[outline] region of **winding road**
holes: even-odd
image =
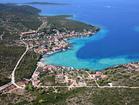
[[[16,66],[15,65],[13,72],[12,70],[11,79],[11,83],[17,87],[18,88],[23,88],[19,86],[15,83],[15,72],[18,66],[23,58],[26,54],[28,52],[29,48],[28,44],[23,41],[22,41],[25,45],[26,46],[26,50],[25,51],[20,58],[17,63]]]

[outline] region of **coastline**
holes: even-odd
[[[97,34],[97,32],[101,31],[100,30],[99,28],[99,31],[94,32],[91,34],[81,35],[80,33],[79,37],[77,34],[77,36],[69,37],[65,39],[64,39],[68,45],[68,47],[64,48],[61,49],[53,52],[44,53],[41,55],[42,57],[41,60],[40,58],[38,62],[40,62],[44,64],[45,65],[51,65],[51,64],[44,63],[44,57],[43,56],[45,56],[47,60],[47,57],[52,56],[55,54],[62,52],[64,52],[72,48],[72,45],[69,41],[69,40],[77,38],[86,37],[91,37]],[[106,68],[101,70],[93,70],[94,72],[98,71],[102,72],[109,69],[117,68],[118,67],[131,65],[138,64],[138,62],[129,62],[131,63],[119,64],[112,66]],[[69,68],[69,67],[79,70],[77,69],[83,70],[81,69],[85,70],[86,69],[92,71],[91,69],[83,68],[78,68],[70,66],[66,66],[54,65],[52,64],[52,66],[59,67],[65,67]]]
[[[46,64],[44,62],[43,56],[45,55],[46,57],[51,56],[56,53],[59,53],[60,52],[69,50],[71,47],[70,43],[68,41],[69,39],[79,37],[89,37],[95,35],[98,31],[100,29],[98,29],[94,32],[88,32],[85,34],[80,34],[82,33],[78,34],[80,35],[76,34],[64,36],[66,37],[62,39],[66,42],[66,45],[68,46],[62,47],[60,49],[53,51],[49,51],[47,50],[46,52],[46,48],[45,50],[44,48],[42,52],[44,52],[40,54],[40,57],[37,63],[37,66],[35,70],[30,79],[32,83],[33,86],[38,88],[42,87],[46,87],[48,86],[43,86],[40,84],[40,80],[38,80],[39,77],[41,72],[46,72],[50,70],[52,72],[54,72],[56,70],[61,70],[63,71],[59,74],[56,75],[63,75],[64,77],[64,74],[66,79],[67,77],[68,79],[68,76],[66,76],[65,73],[62,72],[69,72],[67,71],[73,72],[71,71],[76,72],[82,72],[86,73],[90,76],[92,74],[89,74],[93,72],[91,71],[88,72],[88,69],[80,69],[74,68],[70,66],[69,67],[63,66],[58,66],[54,65]],[[69,79],[65,80],[67,79],[64,80],[64,82],[68,83],[69,80],[74,82],[73,83],[73,84],[71,84],[70,86],[66,86],[68,87],[68,91],[69,90],[77,86],[81,87],[83,87],[87,85],[86,83],[80,84],[76,83],[76,81],[71,79]],[[101,77],[101,75],[105,77],[103,78],[107,78],[107,77],[105,74],[104,76],[102,72],[100,75]],[[37,53],[35,49],[34,48],[34,52]],[[74,84],[75,86],[71,86]],[[100,73],[99,71],[98,73]],[[90,78],[92,78],[91,76]],[[97,74],[97,71],[96,72]]]
[[[43,62],[43,58],[41,58],[37,63],[37,67],[32,76],[31,81],[33,86],[37,88],[41,88],[58,87],[67,87],[69,91],[70,90],[79,87],[87,87],[110,88],[135,88],[133,87],[124,85],[125,86],[119,85],[119,86],[114,84],[114,81],[110,81],[108,80],[109,78],[112,79],[111,74],[112,76],[112,69],[115,73],[116,70],[117,74],[119,72],[123,72],[125,69],[127,73],[128,72],[138,72],[139,70],[139,63],[135,63],[123,64],[122,66],[122,64],[115,66],[107,68],[101,71],[96,71],[98,70],[92,71],[89,69],[84,68],[80,69],[75,68],[71,66],[67,67],[68,66],[61,66],[46,64]],[[67,83],[71,85],[66,85],[62,86],[57,84],[55,85],[50,85],[50,87],[47,83],[46,85],[42,84],[39,78],[40,78],[42,73],[43,73],[48,76],[53,77],[53,75],[58,82],[59,83]],[[92,79],[95,83],[92,83],[96,86],[89,86],[87,82],[83,81],[82,80],[81,84],[77,82],[79,80],[75,80],[78,78],[82,78],[80,76],[76,76],[76,79],[75,78],[69,79],[68,75],[71,74],[67,72],[72,72],[73,74],[77,72],[77,74],[83,73],[85,75],[86,72],[89,77],[86,78]],[[47,52],[47,57],[59,52],[68,50],[71,47],[67,46],[69,47],[64,48],[60,48],[60,50],[51,52]],[[90,35],[91,34],[87,35],[85,36],[88,37],[89,37]],[[93,35],[97,33],[95,31],[95,33],[91,35],[92,36]],[[42,56],[46,53],[44,53],[40,56]],[[62,80],[58,80],[61,78],[63,78]],[[119,68],[121,71],[118,71]],[[71,81],[72,81],[72,83],[68,82]],[[103,83],[102,81],[104,81],[104,85]],[[138,88],[139,87],[134,87],[136,88]],[[66,42],[67,43],[69,44],[70,43]],[[122,68],[123,70],[121,70]],[[50,71],[50,75],[49,73]],[[86,79],[85,77],[84,79]]]
[[[21,15],[21,21],[22,23],[22,18],[24,18],[23,25],[28,18],[27,22],[30,27],[25,26],[26,30],[22,30],[22,27],[17,34],[18,38],[13,39],[14,43],[9,42],[4,44],[1,48],[3,54],[1,54],[2,58],[2,64],[4,64],[1,74],[1,80],[5,80],[4,76],[8,78],[12,81],[0,87],[0,100],[3,105],[8,104],[14,105],[17,104],[21,105],[24,104],[28,105],[49,104],[67,105],[74,104],[86,104],[90,105],[94,104],[99,105],[100,103],[109,104],[124,104],[126,103],[131,104],[138,103],[139,75],[139,62],[123,64],[126,59],[112,58],[114,59],[102,59],[98,60],[94,58],[85,59],[81,59],[77,54],[80,48],[88,44],[92,45],[93,48],[88,48],[89,53],[95,56],[92,49],[95,48],[98,52],[97,51],[98,56],[101,56],[101,53],[105,54],[105,50],[99,53],[99,49],[94,43],[89,42],[103,39],[107,34],[105,34],[107,30],[103,32],[103,28],[98,28],[97,26],[89,25],[91,22],[87,24],[80,21],[64,18],[67,16],[57,16],[49,17],[35,14],[36,17],[34,18],[39,20],[34,25],[35,21],[27,17],[22,17]],[[12,15],[10,11],[6,14],[11,14],[11,21],[16,18],[17,15]],[[82,56],[89,55],[84,48]],[[110,67],[109,65],[117,63],[117,61],[119,65]],[[12,66],[15,66],[11,75],[9,68],[13,69]],[[129,56],[129,58],[133,59],[139,56]],[[98,67],[102,68],[109,67],[102,70],[97,70]],[[14,21],[13,24],[15,25],[20,23]],[[19,5],[19,10],[24,11],[24,7],[23,10]],[[25,14],[28,16],[29,15],[25,9]],[[45,64],[45,56],[48,60]],[[2,49],[6,47],[6,52]],[[22,12],[14,12],[17,13],[22,14]],[[106,46],[102,44],[103,49]],[[74,59],[76,55],[78,60]],[[12,29],[8,31],[12,33]],[[2,36],[2,40],[6,38]],[[32,12],[29,8],[29,13]],[[5,22],[8,20],[4,18]],[[25,50],[24,46],[26,46],[26,52]],[[59,62],[59,66],[57,63],[54,62]],[[17,25],[15,28],[19,28]],[[113,49],[108,49],[109,51]],[[89,13],[83,12],[87,14]],[[106,52],[108,55],[110,54]],[[6,12],[2,13],[5,14]],[[36,26],[36,28],[33,27]],[[5,41],[8,42],[8,40]]]
[[[37,63],[41,63],[40,62],[44,65],[50,65],[45,63],[44,64],[44,60],[43,56],[45,56],[47,60],[47,56],[48,57],[53,55],[64,51],[64,52],[72,48],[72,44],[68,42],[70,39],[78,38],[83,37],[90,37],[96,34],[98,31],[84,35],[80,35],[82,34],[76,36],[70,37],[64,39],[66,42],[68,46],[67,46],[64,48],[59,49],[59,50],[51,52],[53,51],[51,51],[46,53],[46,52],[42,54],[41,53],[41,58],[39,59]],[[65,67],[69,68],[73,68],[76,69],[74,67],[68,66],[64,66],[52,65],[54,66],[63,67],[67,68]],[[83,68],[81,69],[85,69],[87,68]],[[99,30],[100,30],[100,29],[99,28]]]

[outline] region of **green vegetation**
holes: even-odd
[[[3,105],[139,105],[139,89],[118,89],[114,88],[110,89],[90,88],[77,88],[69,91],[67,88],[61,88],[37,89],[33,87],[30,82],[26,87],[26,89],[23,95],[11,94],[0,94],[0,104]],[[4,33],[3,40],[4,41],[0,41],[0,85],[3,85],[11,81],[9,78],[12,71],[20,57],[25,50],[25,47],[19,46],[15,43],[19,38],[19,33],[24,31],[35,30],[41,25],[44,17],[39,16],[38,13],[41,11],[37,9],[30,6],[20,6],[13,4],[0,4],[0,35]],[[65,33],[69,33],[72,31],[79,33],[90,31],[93,32],[100,30],[97,27],[80,22],[70,19],[71,16],[61,15],[63,16],[48,16],[46,21],[44,22],[48,23],[39,31],[44,31],[48,35],[52,35],[57,31]],[[97,81],[101,85],[105,85],[111,82],[116,85],[139,86],[139,72],[135,71],[128,71],[122,67],[113,68],[103,71],[104,74],[108,75],[108,79]],[[34,53],[33,51],[29,51],[24,57],[21,62],[16,71],[15,76],[16,81],[24,80],[22,79],[26,78],[30,78],[36,67],[36,64],[38,60],[39,56]],[[55,76],[51,76],[41,75],[40,79],[43,84],[49,85],[49,82],[54,84],[55,80]],[[39,2],[32,2],[32,4],[46,4]],[[77,76],[76,74],[73,76]]]
[[[38,28],[42,23],[39,19],[38,17],[39,15],[37,14],[41,11],[37,9],[30,6],[20,6],[12,4],[0,4],[0,37],[3,33],[3,40],[0,40],[0,86],[10,82],[10,75],[17,62],[22,54],[25,50],[25,47],[19,46],[14,42],[19,39],[19,33],[25,31],[27,31],[31,29],[33,30]],[[29,64],[25,63],[24,68],[23,66],[20,68],[26,72],[18,73],[17,72],[18,78],[23,76],[24,78],[23,74],[27,76],[24,76],[27,77],[32,74],[32,69],[34,69],[37,61],[36,62],[35,54],[31,56],[31,52],[30,54],[28,54],[26,61],[23,62],[29,62],[27,63]],[[19,76],[20,75],[22,76]]]
[[[68,5],[65,3],[56,3],[44,2],[27,2],[29,3],[24,3],[22,4],[26,4],[37,5],[35,4],[40,5]]]
[[[80,88],[70,91],[65,91],[64,87],[63,89],[60,93],[56,93],[55,94],[54,89],[50,88],[52,89],[50,89],[46,92],[42,92],[44,93],[40,92],[43,94],[41,94],[37,92],[37,94],[34,94],[37,96],[35,102],[34,100],[33,105],[54,105],[52,104],[61,105],[65,105],[66,101],[67,98],[71,96],[71,97],[74,96],[79,93],[82,93],[83,89],[84,88]]]
[[[8,40],[14,40],[19,38],[19,33],[25,31],[34,30],[38,29],[38,28],[42,23],[42,18],[44,17],[40,18],[41,17],[38,13],[40,12],[40,10],[30,6],[24,5],[20,6],[13,4],[0,4],[0,35],[4,33],[3,39]],[[70,16],[63,15],[61,16],[47,16],[47,21],[46,19],[47,25],[40,30],[43,31],[50,35],[51,34],[55,33],[54,29],[58,30],[60,32],[65,32],[67,33],[71,31],[79,32],[90,31],[94,32],[99,30],[100,29],[94,26],[77,21],[70,19],[69,20]],[[35,3],[34,1],[33,3]]]
[[[37,9],[30,6],[24,6],[26,5],[20,6],[19,6],[12,4],[0,4],[0,34],[4,32],[5,32],[4,37],[4,39],[8,40],[17,39],[19,35],[18,34],[23,31],[27,31],[31,29],[33,30],[38,28],[41,24],[42,23],[38,18],[39,15],[37,14],[41,11]]]
[[[104,74],[108,75],[108,78],[102,82],[100,80],[99,84],[100,82],[100,85],[104,85],[104,83],[107,84],[107,82],[111,82],[114,84],[112,85],[129,86],[134,87],[135,86],[139,86],[139,72],[138,71],[128,70],[125,68],[121,66],[121,67],[114,68],[108,69],[104,71],[103,70]]]
[[[0,50],[1,48],[0,53],[0,86],[1,86],[9,82],[10,82],[10,76],[16,64],[20,57],[23,53],[25,51],[25,47],[13,45],[9,45],[9,43],[5,44],[5,42],[1,42],[0,45]],[[38,56],[33,52],[31,51],[27,53],[27,54],[22,61],[17,69],[16,74],[16,79],[19,80],[23,79],[24,78],[30,78],[32,74],[36,67],[36,62],[37,64]]]
[[[25,78],[30,79],[34,71],[35,70],[37,65],[36,66],[39,56],[36,55],[33,51],[29,51],[24,57],[20,64],[15,73],[15,77],[16,81],[23,80]]]
[[[14,42],[19,41],[19,33],[24,31],[35,30],[41,25],[44,17],[42,17],[38,14],[40,11],[40,10],[30,6],[25,5],[7,4],[0,4],[0,37],[3,33],[3,38],[2,42],[0,39],[0,50],[1,48],[0,57],[0,85],[2,85],[10,81],[9,77],[13,69],[17,62],[17,61],[21,55],[25,50],[25,48],[19,46]],[[52,35],[50,34],[55,33],[54,29],[56,29],[60,32],[64,32],[69,33],[70,31],[83,32],[86,30],[87,31],[96,31],[98,28],[95,27],[84,23],[69,19],[70,16],[63,15],[61,16],[48,16],[46,21],[44,22],[47,22],[46,28],[45,26],[42,30],[49,34],[46,35]],[[32,52],[29,52],[24,58],[18,68],[16,72],[16,79],[19,80],[23,79],[24,78],[30,78],[30,77],[34,70],[36,66],[37,59],[38,59],[36,54]]]
[[[139,103],[139,99],[138,101],[139,97],[139,89],[97,89],[92,95],[91,100],[93,101],[91,102],[95,104],[93,105],[138,105]]]
[[[49,34],[52,34],[57,32],[53,30],[55,29],[58,30],[60,32],[64,32],[68,33],[72,31],[79,32],[81,33],[85,31],[90,31],[94,32],[99,30],[100,29],[96,27],[88,24],[77,21],[70,19],[71,16],[69,15],[62,15],[58,16],[47,16],[47,22],[48,20],[47,27],[46,27],[42,30]]]
[[[53,92],[56,90],[52,88],[48,89],[47,88],[47,92],[45,89],[35,89],[30,91],[26,91],[26,93],[22,96],[17,95],[13,94],[0,95],[0,100],[1,104],[6,105],[138,105],[139,103],[139,89],[112,89],[86,88],[79,88],[69,91],[65,88],[57,88],[55,89],[59,92]]]
[[[30,82],[27,86],[26,84],[26,90],[29,91],[34,91],[34,88],[32,84]]]
[[[43,86],[50,86],[48,85],[53,86],[55,85],[55,76],[47,76],[45,73],[44,76],[40,76],[40,80]]]
[[[17,46],[11,46],[7,43],[8,44],[0,43],[0,50],[1,48],[0,55],[1,55],[0,58],[0,86],[5,84],[9,82],[10,82],[10,76],[16,64],[20,57],[23,53],[25,51],[25,47]],[[16,80],[21,80],[25,78],[30,78],[32,74],[36,68],[36,66],[39,56],[34,53],[35,52],[31,51],[27,53],[20,64],[16,71],[15,77],[16,75]]]
[[[16,64],[18,60],[24,51],[26,49],[23,47],[15,46],[11,46],[7,44],[5,44],[1,42],[0,45],[0,86],[6,84],[6,83],[10,82],[10,78],[9,78],[11,73],[14,68],[14,67]]]

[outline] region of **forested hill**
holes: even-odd
[[[29,2],[25,3],[22,4],[26,4],[37,5],[69,5],[66,3],[58,3],[46,2]]]
[[[18,33],[25,31],[34,30],[38,29],[38,27],[42,24],[43,16],[40,16],[38,13],[42,11],[38,9],[31,6],[25,5],[7,4],[0,4],[0,35],[4,33],[3,39],[9,40],[16,39],[19,35]],[[52,33],[52,30],[55,29],[59,30],[60,32],[67,31],[65,32],[69,31],[84,32],[84,30],[85,30],[89,31],[94,32],[98,31],[99,28],[82,22],[77,21],[70,19],[69,20],[67,16],[47,16],[47,19],[44,15],[46,25],[40,30],[45,32],[48,30],[50,31],[46,33]],[[51,27],[48,27],[49,26]]]
[[[1,9],[0,13],[4,13],[13,14],[14,13],[19,15],[20,14],[25,14],[28,15],[26,14],[30,15],[34,15],[40,13],[38,12],[42,12],[40,10],[31,6],[25,5],[19,6],[21,5],[7,4],[0,4],[0,11]]]
[[[41,11],[40,10],[30,6],[24,5],[21,6],[12,4],[0,4],[0,34],[5,33],[4,38],[13,39],[14,37],[13,38],[14,34],[16,36],[17,33],[23,31],[28,31],[30,29],[36,29],[42,24],[40,20],[38,18],[39,15],[37,14]]]
[[[18,35],[22,32],[27,32],[30,30],[34,30],[39,29],[38,33],[39,32],[44,32],[44,35],[55,35],[56,33],[57,32],[53,30],[57,30],[62,33],[66,33],[69,34],[69,33],[74,31],[80,34],[81,33],[88,31],[94,32],[98,31],[98,28],[94,26],[90,25],[70,19],[69,20],[69,16],[64,15],[60,16],[40,16],[39,14],[40,10],[36,8],[29,6],[25,5],[7,4],[0,4],[0,52],[1,50],[0,57],[0,86],[5,84],[9,82],[10,81],[9,76],[10,78],[11,73],[20,57],[24,52],[25,48],[22,46],[21,46],[18,44],[20,40],[19,41],[20,35]],[[18,73],[17,74],[18,80],[21,77],[27,78],[31,76],[37,63],[38,56],[32,51],[26,55],[21,65]],[[22,72],[25,71],[26,71],[27,69],[27,72]],[[27,76],[25,73],[28,73]]]
[[[42,23],[38,17],[39,17],[39,12],[41,11],[31,6],[23,5],[22,6],[11,4],[0,4],[0,86],[1,86],[10,82],[10,78],[9,78],[17,62],[22,54],[25,50],[25,47],[19,45],[15,43],[19,38],[19,33],[22,32],[27,31],[31,29],[33,30],[38,28]],[[37,61],[36,60],[37,58],[33,51],[32,53],[31,50],[27,55],[25,59],[26,61],[25,67],[21,69],[21,71],[28,70],[27,74],[28,73],[29,75],[29,71],[33,72],[32,66],[36,65]],[[30,56],[28,55],[34,55],[34,57]]]

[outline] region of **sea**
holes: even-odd
[[[68,3],[68,5],[31,5],[42,10],[41,15],[72,15],[73,17],[72,19],[80,21],[97,26],[101,28],[101,30],[93,36],[92,37],[76,38],[75,38],[68,40],[72,45],[71,49],[70,49],[66,51],[57,53],[50,56],[49,57],[45,55],[43,56],[44,62],[45,63],[54,65],[72,67],[81,69],[82,68],[86,68],[92,70],[98,70],[100,71],[110,67],[113,67],[121,64],[125,64],[133,62],[138,62],[139,60],[139,0],[85,0],[47,0],[47,2],[62,3]],[[1,0],[0,2],[2,3],[6,3],[11,2],[18,3],[31,2],[36,0]],[[46,2],[46,0],[39,0],[39,2]]]

